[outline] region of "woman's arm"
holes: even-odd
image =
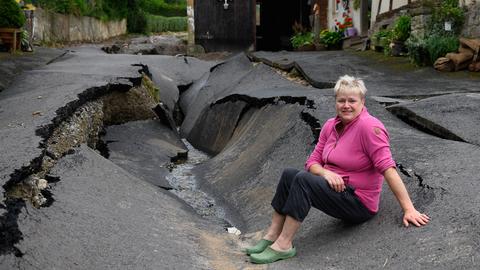
[[[402,208],[404,212],[403,221],[404,225],[408,227],[409,223],[411,223],[419,227],[428,223],[430,219],[427,215],[418,212],[413,205],[403,182],[398,173],[394,167],[391,167],[385,171],[383,175],[389,186],[392,191],[397,199]]]

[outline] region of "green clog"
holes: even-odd
[[[265,239],[261,239],[255,246],[251,247],[245,249],[245,253],[248,255],[252,254],[259,253],[263,252],[266,248],[272,244],[273,244],[273,241],[270,241]]]
[[[293,247],[287,251],[276,251],[269,247],[268,247],[261,253],[259,253],[250,255],[250,261],[253,263],[259,264],[263,264],[272,263],[276,261],[290,258],[295,256],[296,254],[296,249]]]

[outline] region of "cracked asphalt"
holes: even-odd
[[[184,202],[165,191],[168,159],[185,150],[177,134],[164,125],[147,121],[107,127],[107,140],[113,141],[111,162],[83,144],[58,161],[49,173],[58,180],[48,187],[55,201],[49,206],[38,209],[1,196],[0,219],[1,224],[0,269],[186,269],[240,269],[252,267],[239,249],[262,234],[258,231],[266,227],[271,215],[270,202],[283,167],[302,167],[307,156],[313,149],[319,126],[334,114],[332,85],[340,75],[349,74],[364,77],[368,90],[367,109],[384,123],[390,134],[393,154],[414,204],[433,218],[427,227],[405,229],[401,224],[401,209],[388,187],[384,186],[379,212],[375,218],[359,226],[351,226],[312,209],[295,241],[299,256],[264,267],[270,269],[453,269],[478,269],[480,265],[479,197],[480,177],[477,171],[480,163],[478,98],[480,85],[478,77],[445,75],[428,68],[401,70],[377,61],[368,54],[346,52],[256,52],[249,55],[239,54],[222,63],[206,62],[191,58],[163,56],[107,55],[94,48],[85,47],[76,51],[45,50],[40,52],[35,65],[21,69],[15,77],[12,72],[0,75],[4,90],[0,92],[0,129],[2,152],[0,160],[0,182],[5,190],[39,169],[49,131],[70,117],[80,105],[115,91],[125,91],[141,82],[141,71],[150,73],[169,116],[177,106],[184,115],[179,132],[195,146],[215,156],[193,169],[200,188],[215,198],[217,205],[225,209],[226,218],[243,232],[239,239],[226,234],[222,225],[201,218]],[[280,76],[270,66],[288,70],[295,66],[315,88],[302,86]],[[15,70],[18,60],[0,63],[3,69]],[[148,161],[143,169],[142,160]]]

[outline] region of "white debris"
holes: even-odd
[[[227,230],[228,233],[237,235],[237,236],[241,234],[241,231],[235,227],[228,227]]]
[[[38,179],[37,182],[37,187],[41,190],[42,190],[46,189],[48,185],[48,181],[44,179]]]

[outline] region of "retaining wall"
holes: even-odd
[[[116,36],[124,34],[127,32],[126,19],[118,21],[111,21],[105,22],[92,17],[82,17],[71,15],[67,15],[51,12],[38,8],[36,9],[34,17],[34,24],[33,37],[34,41],[53,42],[95,42],[104,40]]]

